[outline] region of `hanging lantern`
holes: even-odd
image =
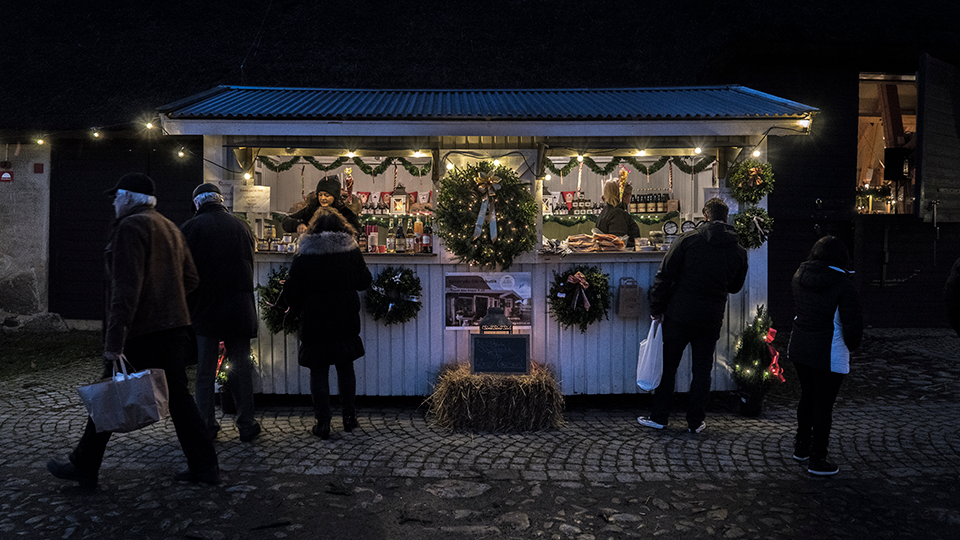
[[[406,214],[408,209],[408,195],[403,185],[398,183],[396,189],[391,194],[391,200],[390,213],[394,215]]]

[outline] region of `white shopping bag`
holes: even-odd
[[[637,370],[637,383],[640,388],[646,391],[652,391],[660,384],[663,368],[663,343],[661,322],[655,319],[651,324],[647,338],[640,343]]]

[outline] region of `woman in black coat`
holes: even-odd
[[[596,228],[603,233],[629,237],[626,243],[626,247],[633,247],[635,239],[640,236],[639,226],[629,213],[620,204],[619,182],[615,180],[610,180],[604,183],[603,189],[604,207],[596,223]],[[629,196],[626,190],[624,195]]]
[[[282,220],[282,227],[285,232],[303,234],[307,231],[308,225],[316,213],[317,209],[323,207],[330,207],[339,212],[356,231],[361,231],[361,225],[358,216],[342,201],[341,190],[341,184],[336,176],[327,176],[319,181],[316,190],[315,195],[310,197],[305,207]]]
[[[795,363],[802,394],[797,409],[798,428],[796,433],[794,459],[802,461],[809,459],[808,472],[817,475],[832,475],[840,471],[837,466],[827,460],[827,450],[832,421],[832,409],[845,375],[850,371],[850,353],[860,345],[863,332],[862,312],[858,292],[849,277],[849,255],[843,241],[833,236],[825,236],[814,245],[807,260],[801,264],[793,278],[792,284],[796,316],[794,320],[788,351],[789,358]]]
[[[360,313],[361,305],[358,291],[366,290],[372,284],[372,276],[354,239],[355,231],[338,212],[331,208],[321,207],[316,212],[308,227],[307,234],[301,238],[299,250],[291,265],[288,277],[284,285],[281,302],[289,307],[288,316],[299,317],[299,365],[310,368],[310,385],[317,423],[312,429],[313,434],[323,439],[329,438],[331,415],[329,395],[329,366],[336,366],[344,430],[350,432],[358,425],[355,411],[356,379],[352,361],[365,355],[360,333],[361,328]]]

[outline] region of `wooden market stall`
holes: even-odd
[[[386,199],[400,184],[413,193],[411,211],[429,210],[448,171],[494,160],[515,172],[541,203],[536,238],[560,238],[590,230],[591,216],[562,214],[565,192],[599,204],[602,181],[626,173],[637,194],[674,201],[670,209],[648,205],[635,215],[644,236],[659,239],[665,224],[697,223],[705,199],[720,195],[736,206],[722,188],[727,166],[755,150],[762,161],[766,136],[807,134],[815,108],[739,86],[592,90],[359,90],[220,87],[160,108],[162,125],[167,134],[204,136],[205,181],[219,183],[235,213],[243,213],[259,237],[268,237],[280,221],[325,175],[334,174],[371,205],[376,194]],[[388,267],[412,269],[422,284],[421,308],[415,319],[389,326],[364,313],[362,335],[367,355],[356,362],[358,394],[386,396],[427,395],[442,364],[469,359],[470,334],[478,330],[468,319],[497,304],[513,310],[518,332],[530,334],[530,357],[554,368],[565,395],[638,393],[635,377],[638,346],[650,327],[646,303],[639,318],[620,317],[614,309],[584,330],[563,327],[551,314],[546,297],[556,274],[578,264],[595,266],[608,276],[614,298],[621,278],[634,278],[646,292],[656,272],[664,251],[630,251],[561,255],[534,249],[518,255],[509,269],[479,268],[462,263],[439,239],[433,239],[433,254],[367,253],[366,262],[375,276]],[[730,297],[713,370],[713,390],[733,390],[730,361],[738,334],[767,299],[766,246],[750,250],[750,271],[743,291]],[[252,348],[258,359],[258,392],[277,394],[309,394],[309,371],[298,366],[296,336],[271,333],[263,323]],[[256,258],[256,280],[263,285],[274,271],[288,265],[295,253],[277,250],[265,239]],[[510,293],[467,296],[455,275],[490,281],[501,278],[522,284]],[[688,359],[678,371],[678,391],[686,391],[690,377]],[[384,224],[398,215],[362,214],[365,224]],[[478,309],[457,311],[458,302]]]

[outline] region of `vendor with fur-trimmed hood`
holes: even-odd
[[[315,196],[308,197],[307,203],[305,207],[285,218],[281,224],[285,232],[303,234],[307,231],[308,225],[319,207],[331,207],[339,212],[356,231],[361,231],[362,227],[356,214],[343,201],[341,194],[341,185],[337,176],[327,176],[318,182]]]
[[[636,238],[640,236],[639,226],[632,217],[620,204],[619,182],[615,180],[609,180],[603,184],[603,197],[605,205],[596,223],[596,228],[605,234],[612,234],[619,237],[629,236],[626,243],[627,247],[632,247]]]

